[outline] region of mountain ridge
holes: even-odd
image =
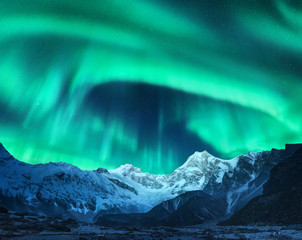
[[[185,163],[170,174],[164,175],[156,175],[148,173],[143,173],[140,169],[128,164],[114,170],[109,170],[101,168],[89,171],[82,170],[75,166],[63,162],[32,165],[16,160],[1,144],[0,149],[0,204],[12,211],[25,211],[33,213],[75,218],[84,221],[90,221],[99,215],[123,213],[122,214],[147,212],[160,203],[176,197],[185,192],[200,190],[207,194],[220,197],[226,197],[229,214],[240,204],[243,204],[254,196],[253,189],[260,189],[269,172],[270,168],[274,166],[276,162],[281,161],[283,155],[292,150],[285,150],[267,151],[254,154],[241,155],[233,159],[233,162],[216,158],[205,151],[195,153],[187,159]],[[242,188],[252,182],[254,184],[245,189]]]

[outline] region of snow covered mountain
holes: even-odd
[[[216,158],[207,152],[196,152],[181,166],[172,173],[167,175],[156,175],[148,173],[143,173],[140,169],[128,164],[122,166],[114,170],[99,169],[91,171],[85,171],[66,163],[54,163],[31,165],[17,160],[10,155],[0,143],[0,205],[12,211],[23,211],[39,214],[45,214],[50,216],[71,217],[85,221],[92,221],[97,216],[108,214],[145,212],[164,201],[174,198],[183,193],[196,190],[202,190],[208,194],[218,196],[227,196],[229,212],[241,203],[257,195],[262,194],[260,190],[263,184],[268,178],[270,169],[286,155],[291,154],[293,147],[288,147],[284,150],[274,150],[270,152],[251,153],[247,155],[242,155],[230,160],[224,160]]]
[[[262,193],[262,186],[269,176],[270,169],[279,162],[286,156],[292,154],[296,148],[295,145],[287,145],[286,150],[275,150],[256,153],[250,153],[246,155],[241,155],[229,160],[225,160],[214,157],[206,151],[200,152],[196,152],[188,158],[185,163],[170,174],[166,175],[155,175],[148,173],[143,173],[140,169],[128,164],[124,165],[114,170],[109,170],[110,174],[120,181],[134,187],[137,191],[146,195],[145,199],[154,206],[165,200],[173,198],[183,193],[190,191],[202,190],[208,194],[227,198],[228,205],[227,212],[229,214],[242,207],[252,198]]]

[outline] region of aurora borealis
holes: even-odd
[[[63,161],[76,165],[83,169],[115,168],[122,164],[131,163],[145,171],[156,173],[169,173],[185,161],[187,157],[195,151],[207,150],[218,157],[229,158],[252,151],[269,150],[273,148],[283,148],[285,143],[302,142],[302,5],[302,1],[268,0],[225,1],[213,0],[202,1],[186,0],[103,0],[97,1],[63,0],[1,0],[0,8],[0,140],[17,159],[32,163]]]

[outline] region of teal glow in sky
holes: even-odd
[[[207,150],[222,158],[229,158],[252,151],[268,150],[272,148],[283,148],[285,143],[301,142],[302,118],[302,1],[279,0],[235,1],[206,0],[202,1],[186,0],[175,1],[169,0],[107,0],[97,1],[63,0],[27,0],[1,0],[0,8],[0,140],[15,157],[29,163],[64,161],[78,166],[83,169],[114,168],[129,162],[151,173],[169,173],[185,161],[187,157],[195,151]]]

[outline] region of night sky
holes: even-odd
[[[302,142],[302,1],[298,0],[222,0],[101,0],[97,1],[63,0],[0,0],[0,141],[17,159],[31,163],[44,163],[52,161],[64,161],[78,166],[83,169],[115,168],[128,162],[151,173],[170,173],[196,151],[206,150],[220,158],[230,158],[253,151],[268,150],[272,148],[283,148],[285,143]]]

